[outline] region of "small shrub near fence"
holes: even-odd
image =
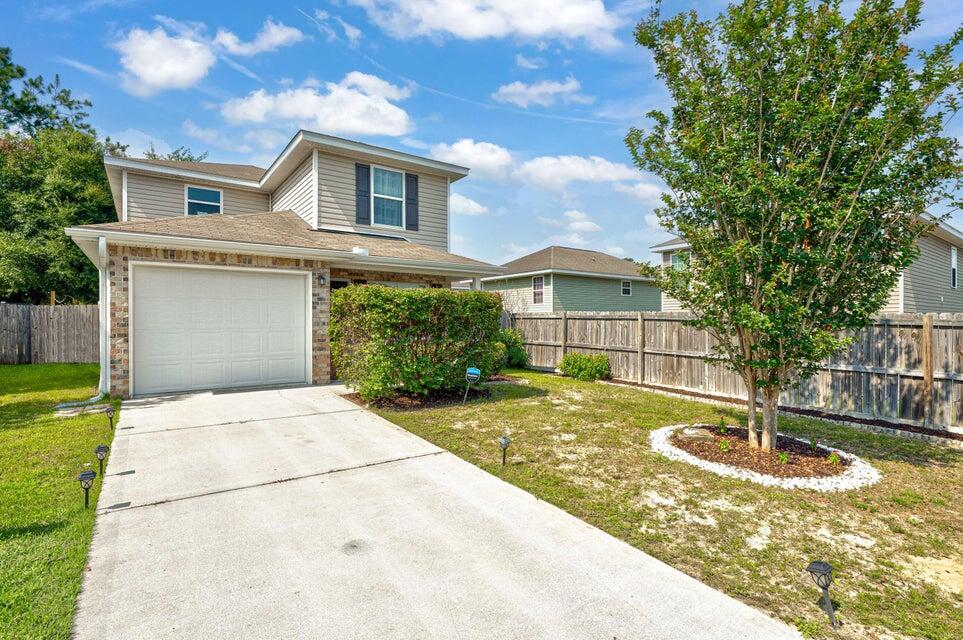
[[[525,349],[523,337],[520,332],[514,329],[503,329],[500,333],[499,342],[505,347],[503,367],[514,368],[525,368],[528,364],[528,355]]]
[[[466,367],[475,366],[487,377],[498,369],[501,304],[499,296],[484,292],[460,292],[444,289],[398,289],[373,285],[347,287],[333,292],[331,298],[331,327],[332,357],[338,376],[367,400],[393,397],[401,392],[419,395],[463,387]]]
[[[610,367],[608,357],[604,354],[588,355],[577,353],[569,353],[562,358],[559,368],[563,375],[585,381],[592,381],[609,378],[610,374]]]

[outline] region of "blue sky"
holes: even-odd
[[[182,145],[210,153],[209,160],[267,165],[299,126],[468,165],[473,175],[452,185],[452,251],[498,263],[551,244],[582,247],[651,260],[650,245],[666,238],[653,214],[661,187],[655,177],[635,170],[622,140],[630,125],[644,126],[644,112],[666,106],[666,93],[655,75],[650,56],[632,41],[632,27],[647,11],[648,2],[585,0],[343,0],[317,3],[199,2],[116,0],[78,0],[71,2],[26,1],[6,10],[1,41],[32,74],[60,75],[65,85],[93,102],[91,121],[100,133],[130,144],[135,156],[151,141],[160,152]],[[914,46],[927,46],[948,36],[963,19],[963,4],[929,1]],[[723,3],[667,1],[667,14],[696,7],[702,16],[715,15]],[[953,223],[963,228],[963,216],[956,215]]]

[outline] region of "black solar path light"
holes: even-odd
[[[113,424],[113,420],[115,413],[115,408],[112,406],[110,406],[104,410],[104,412],[108,418],[109,422],[110,429],[113,430],[114,425]]]
[[[506,462],[507,454],[507,449],[511,443],[511,439],[510,439],[507,434],[499,437],[499,442],[502,452],[502,466],[505,466]]]
[[[103,476],[103,468],[104,460],[109,450],[108,446],[101,444],[95,448],[94,452],[99,461],[100,475]]]
[[[479,381],[481,377],[481,373],[479,369],[475,367],[468,367],[466,370],[466,391],[463,400],[463,404],[466,403],[471,384]]]
[[[78,475],[78,479],[84,492],[84,501],[85,509],[89,509],[89,492],[94,480],[96,476],[96,472],[89,470],[85,470]]]
[[[807,570],[810,574],[815,584],[821,588],[823,595],[824,608],[828,615],[832,626],[837,628],[838,624],[835,615],[833,605],[829,593],[829,587],[832,582],[832,575],[833,567],[828,563],[824,561],[813,561],[807,566]]]

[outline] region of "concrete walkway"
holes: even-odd
[[[98,519],[75,621],[75,636],[81,639],[143,638],[389,638],[714,639],[778,639],[799,637],[789,628],[360,408],[323,387],[150,398],[125,403],[98,506]]]

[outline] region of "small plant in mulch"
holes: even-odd
[[[464,396],[464,388],[460,389],[439,390],[426,395],[403,393],[387,398],[380,398],[367,402],[357,393],[344,394],[343,397],[361,406],[373,406],[381,409],[404,410],[413,410],[444,407],[452,405],[461,404]],[[491,397],[491,391],[484,387],[473,387],[469,390],[468,401],[487,398]]]
[[[712,439],[687,437],[679,430],[670,436],[671,444],[701,459],[782,478],[815,478],[836,476],[845,472],[850,464],[835,452],[828,452],[811,437],[807,442],[780,435],[775,451],[767,452],[749,446],[747,429],[726,424],[722,421],[717,425],[698,425],[712,435]]]

